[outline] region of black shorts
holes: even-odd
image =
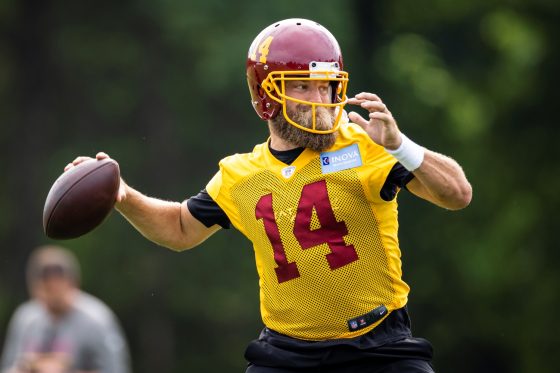
[[[427,340],[420,338],[412,338],[410,330],[410,321],[407,311],[403,308],[392,312],[383,322],[370,332],[355,338],[324,341],[308,341],[291,338],[266,328],[262,332],[258,339],[251,342],[246,349],[245,356],[248,362],[246,373],[290,373],[294,372],[349,373],[387,373],[391,372],[408,373],[434,373],[433,369],[430,363],[432,356],[432,346]]]

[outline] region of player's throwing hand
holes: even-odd
[[[65,172],[85,161],[94,158],[87,156],[77,156],[73,161],[69,163],[65,166],[64,171]],[[116,198],[116,202],[119,203],[125,199],[126,195],[126,184],[122,178],[120,179],[119,190]],[[95,158],[98,160],[106,159],[110,159],[110,156],[104,152],[98,152]]]

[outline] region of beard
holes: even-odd
[[[296,147],[305,147],[317,152],[321,152],[333,146],[336,139],[336,132],[323,134],[312,133],[301,129],[294,126],[288,122],[282,113],[272,119],[270,128],[273,133]],[[312,128],[313,124],[313,116],[311,106],[303,104],[297,104],[294,110],[287,109],[287,113],[291,120],[307,128]],[[315,112],[315,128],[318,130],[328,130],[333,127],[335,119],[334,109],[322,107],[316,107]]]

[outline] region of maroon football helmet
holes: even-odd
[[[247,78],[253,106],[260,118],[267,120],[275,118],[281,110],[289,123],[303,130],[315,133],[331,133],[337,130],[343,114],[343,108],[347,101],[346,92],[348,80],[348,73],[343,70],[343,61],[341,51],[337,41],[329,31],[318,23],[304,19],[287,19],[272,24],[259,33],[250,46],[247,62]],[[301,100],[285,95],[285,84],[286,80],[311,80],[330,81],[333,88],[331,103],[320,103]],[[310,105],[313,113],[313,127],[309,128],[293,121],[286,112],[286,100],[291,100],[298,103]],[[315,110],[318,106],[336,108],[337,116],[332,128],[328,130],[319,130],[315,128]]]

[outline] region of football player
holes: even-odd
[[[347,98],[348,73],[344,71],[342,54],[337,41],[327,29],[315,22],[303,19],[288,19],[274,23],[257,35],[247,53],[247,79],[253,107],[260,118],[267,121],[270,137],[247,154],[237,154],[223,159],[216,174],[201,192],[181,203],[164,201],[146,196],[122,182],[116,205],[117,210],[151,241],[176,250],[191,249],[222,228],[235,227],[253,242],[260,287],[261,312],[264,328],[258,339],[250,343],[245,354],[249,373],[286,372],[431,372],[432,347],[427,340],[412,337],[407,306],[409,287],[402,279],[397,216],[397,194],[403,187],[419,197],[450,210],[462,209],[470,203],[472,190],[460,166],[452,159],[416,144],[401,132],[391,112],[376,94],[364,92]],[[368,112],[366,116],[344,110],[347,104]],[[87,158],[79,156],[68,168]],[[109,157],[104,152],[98,158]]]

